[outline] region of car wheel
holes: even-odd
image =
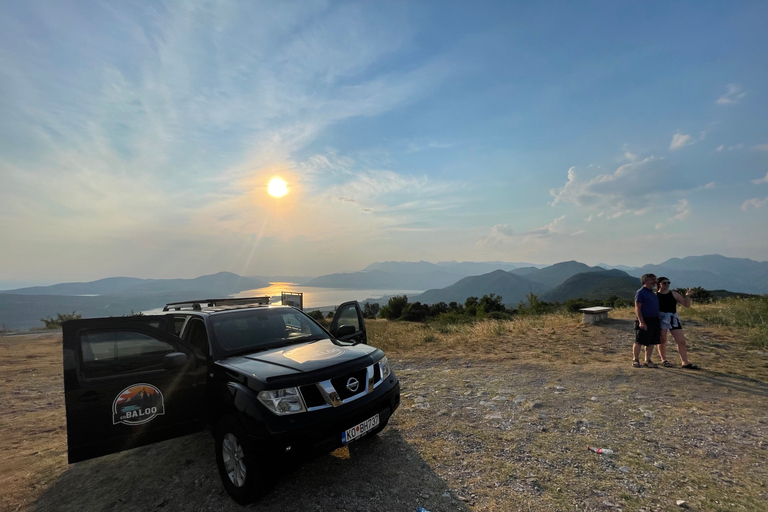
[[[220,477],[227,493],[238,503],[244,505],[249,504],[265,493],[268,487],[266,474],[264,469],[266,462],[263,456],[247,435],[241,420],[235,416],[230,415],[221,419],[217,426],[215,435],[216,457]]]

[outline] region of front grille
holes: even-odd
[[[367,369],[362,369],[337,378],[331,379],[331,383],[341,399],[344,400],[358,394],[365,392],[367,387]],[[353,391],[348,388],[348,383],[353,379],[357,380],[357,388]]]
[[[318,407],[327,405],[327,404],[322,394],[318,388],[319,387],[315,384],[300,386],[300,391],[304,399],[306,406],[310,408]]]
[[[368,367],[329,380],[301,386],[299,388],[305,404],[310,411],[332,407],[337,407],[373,391],[375,387],[382,383],[381,369],[378,362]],[[357,389],[353,391],[346,386],[351,378],[357,379],[358,385]],[[367,382],[369,373],[373,375],[372,383]]]

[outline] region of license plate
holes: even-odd
[[[379,414],[377,414],[372,417],[349,429],[342,433],[342,443],[345,444],[360,438],[379,425]]]

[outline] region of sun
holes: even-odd
[[[268,193],[272,196],[277,198],[285,196],[288,192],[287,183],[280,178],[276,177],[269,182],[268,189]]]

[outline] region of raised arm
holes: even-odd
[[[688,287],[685,297],[684,297],[677,292],[674,291],[672,292],[674,297],[677,301],[679,303],[685,307],[690,307],[691,303],[690,304],[690,299],[689,297],[691,293],[691,289],[689,288]]]

